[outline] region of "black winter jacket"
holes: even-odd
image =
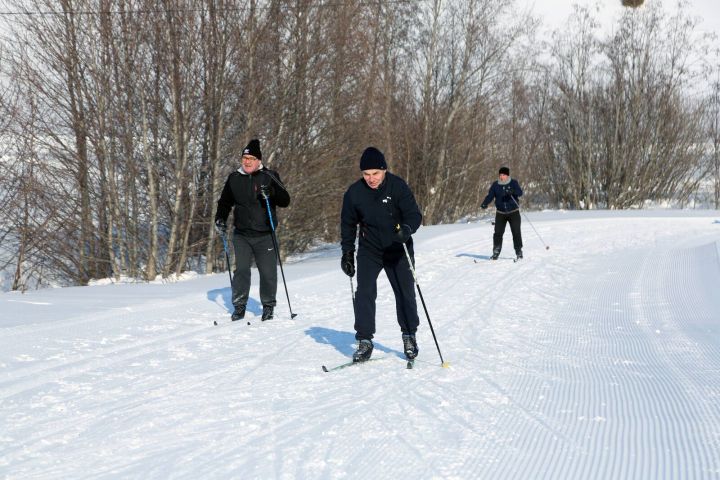
[[[486,197],[481,204],[486,207],[494,198],[497,211],[503,213],[508,213],[520,209],[517,200],[523,193],[518,181],[512,178],[507,185],[500,185],[498,181],[493,182]],[[512,196],[506,192],[507,187],[511,187],[513,192]]]
[[[412,192],[406,182],[399,177],[388,172],[381,186],[376,191],[369,187],[363,178],[351,185],[344,195],[341,216],[341,247],[343,252],[354,251],[358,225],[360,226],[359,237],[359,249],[367,249],[377,254],[389,250],[403,250],[401,243],[397,243],[395,225],[407,224],[413,233],[420,227],[422,215]],[[409,250],[412,246],[412,236],[407,243]]]
[[[215,220],[219,219],[226,221],[231,209],[234,207],[234,226],[237,233],[249,236],[258,236],[267,234],[272,231],[265,201],[260,195],[260,185],[268,185],[270,190],[269,197],[273,221],[276,227],[278,223],[275,207],[287,207],[290,203],[290,197],[282,182],[278,173],[272,170],[263,167],[252,174],[247,174],[238,170],[230,174],[218,199]]]

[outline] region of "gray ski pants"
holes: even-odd
[[[259,292],[261,303],[265,306],[276,306],[277,280],[277,258],[271,234],[259,236],[246,236],[234,232],[233,239],[233,244],[235,256],[235,270],[232,285],[232,302],[234,306],[246,305],[248,300],[251,281],[251,266],[253,257],[258,269],[260,281]]]

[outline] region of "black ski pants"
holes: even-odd
[[[414,286],[414,280],[404,250],[391,250],[380,254],[372,252],[367,249],[360,248],[357,257],[357,290],[354,304],[356,339],[372,339],[376,330],[376,311],[377,281],[380,271],[384,270],[394,293],[396,305],[397,321],[403,334],[415,334],[419,323]]]
[[[499,253],[502,249],[503,237],[507,223],[509,223],[513,239],[513,244],[515,251],[521,250],[523,246],[521,232],[521,217],[519,209],[509,213],[500,212],[496,212],[493,240],[493,251]]]
[[[277,258],[271,234],[259,236],[250,236],[242,235],[236,232],[233,236],[233,244],[235,256],[235,270],[232,285],[232,302],[234,306],[245,306],[248,300],[251,281],[251,264],[254,257],[259,274],[260,281],[259,292],[261,304],[271,306],[276,306],[277,278]]]

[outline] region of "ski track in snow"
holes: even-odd
[[[416,237],[416,265],[420,284],[444,359],[451,365],[443,369],[420,301],[419,357],[413,370],[405,370],[392,293],[383,273],[379,279],[375,354],[383,360],[328,373],[320,369],[346,362],[354,349],[350,282],[339,270],[339,255],[284,266],[296,320],[290,320],[281,284],[275,319],[266,323],[249,313],[250,322],[229,323],[227,274],[208,276],[159,289],[128,285],[33,292],[27,295],[29,321],[0,318],[0,479],[45,478],[392,478],[495,479],[720,478],[720,258],[720,225],[711,218],[575,217],[565,219],[536,213],[531,217],[550,250],[545,249],[523,217],[524,261],[487,261],[493,229],[488,222],[423,228]],[[74,314],[72,307],[88,294],[102,299]],[[0,301],[18,311],[24,304],[8,293]],[[504,257],[513,251],[510,233],[505,233]],[[102,294],[118,292],[103,308]],[[250,297],[258,298],[256,272]],[[43,312],[57,313],[51,321]]]

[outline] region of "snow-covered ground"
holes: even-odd
[[[380,278],[375,356],[383,360],[326,373],[320,368],[346,362],[354,347],[350,281],[340,270],[337,247],[287,263],[284,268],[296,320],[291,320],[281,284],[276,319],[261,324],[254,271],[250,324],[229,322],[229,294],[227,273],[170,284],[111,285],[0,294],[0,477],[9,479],[112,478],[268,478],[617,479],[720,478],[720,212],[548,212],[528,214],[543,242],[523,216],[525,260],[510,262],[510,231],[506,232],[504,258],[489,262],[492,228],[489,221],[422,228],[416,236],[417,273],[443,357],[451,366],[443,369],[421,305],[420,356],[413,371],[405,368],[391,290],[383,273]]]

